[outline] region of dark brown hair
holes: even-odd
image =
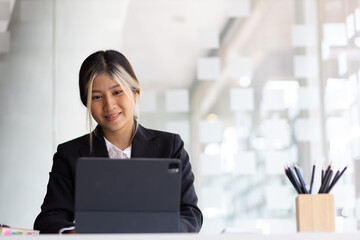
[[[93,82],[100,74],[106,74],[119,84],[123,89],[127,89],[126,93],[130,91],[135,94],[135,98],[129,95],[128,96],[134,104],[134,120],[138,119],[139,115],[139,111],[137,103],[137,99],[139,98],[141,92],[141,88],[131,65],[124,55],[114,50],[108,50],[106,51],[99,51],[92,54],[86,58],[81,66],[79,74],[79,81],[80,97],[83,104],[87,107],[88,113],[88,120],[90,133],[92,132],[93,127],[92,123],[91,102],[91,95]],[[90,151],[92,151],[92,134],[90,134]],[[137,120],[132,138],[137,131],[138,125]]]
[[[110,75],[108,76],[113,76],[119,73],[119,67],[122,67],[132,78],[138,82],[137,78],[130,63],[124,55],[114,50],[108,50],[106,51],[98,51],[92,54],[85,59],[81,66],[79,74],[79,81],[80,97],[83,104],[87,107],[87,98],[88,92],[89,82],[101,74],[106,73]]]

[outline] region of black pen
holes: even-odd
[[[312,193],[312,189],[314,180],[315,171],[316,167],[314,163],[313,165],[312,174],[311,178],[310,187],[309,193],[311,194]]]
[[[306,185],[301,174],[299,169],[298,168],[296,164],[294,164],[294,169],[297,175],[301,185],[303,192],[304,193],[308,194],[309,193],[306,187]]]

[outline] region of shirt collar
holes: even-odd
[[[131,157],[131,151],[132,145],[123,150],[120,149],[114,145],[104,137],[104,138],[108,152],[110,158],[112,159],[116,158],[123,159],[130,159]]]

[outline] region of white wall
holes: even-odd
[[[83,60],[91,53],[100,49],[121,49],[121,14],[126,2],[113,0],[104,2],[99,0],[86,1],[80,0],[75,1],[69,0],[56,1],[38,0],[23,0],[16,3],[9,29],[11,35],[10,52],[0,55],[0,129],[2,136],[0,142],[0,222],[15,227],[32,228],[34,220],[38,213],[46,191],[46,186],[52,162],[52,157],[58,144],[86,133],[86,116],[85,109],[80,102],[78,86],[78,71]],[[112,23],[111,28],[106,27]]]
[[[39,204],[45,192],[44,184],[47,180],[51,162],[50,158],[53,150],[53,112],[52,107],[53,103],[52,60],[52,45],[51,2],[43,0],[43,19],[32,20],[30,13],[24,12],[21,1],[16,3],[13,15],[13,20],[10,25],[11,43],[9,53],[0,55],[1,76],[0,105],[0,130],[2,135],[0,147],[1,160],[0,165],[0,222],[14,226],[24,227],[28,228],[32,226],[33,219],[39,210]]]

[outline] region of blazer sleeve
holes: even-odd
[[[54,155],[53,160],[53,164],[47,187],[47,192],[42,205],[40,214],[37,217],[34,223],[34,229],[40,230],[40,233],[58,233],[60,229],[65,227],[74,226],[74,178],[71,167],[69,162],[69,158],[67,158],[65,152],[62,148],[62,145],[59,145],[57,151]]]
[[[191,169],[191,165],[189,161],[189,157],[187,153],[184,148],[184,144],[179,135],[175,134],[174,142],[173,155],[172,157],[180,159],[182,162],[182,178],[181,195],[180,218],[180,232],[199,232],[201,228],[203,220],[203,217],[201,212],[197,205],[198,199],[193,185],[194,181],[194,176]]]

